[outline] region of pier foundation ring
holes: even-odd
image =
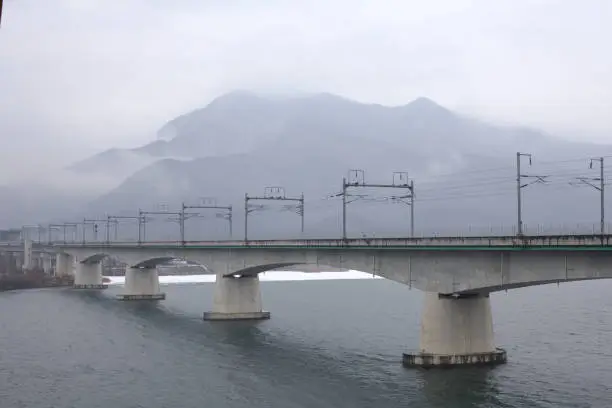
[[[445,368],[467,366],[493,366],[507,363],[507,353],[505,349],[497,348],[494,351],[481,353],[455,354],[441,354],[419,353],[404,353],[402,360],[403,366],[409,368]]]

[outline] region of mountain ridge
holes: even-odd
[[[234,151],[224,151],[208,154],[201,152],[193,156],[193,149],[179,148],[177,152],[172,146],[174,140],[185,135],[180,132],[192,132],[202,125],[194,122],[215,120],[211,112],[219,114],[226,112],[233,116],[240,115],[244,120],[244,113],[253,107],[253,102],[263,102],[269,107],[281,104],[296,105],[310,105],[309,109],[319,106],[321,102],[329,104],[350,106],[357,109],[366,109],[374,107],[377,109],[396,110],[405,112],[415,106],[420,109],[435,110],[453,116],[452,112],[426,97],[420,97],[406,104],[394,106],[388,106],[377,104],[368,104],[360,103],[338,95],[323,92],[304,96],[270,99],[249,91],[238,90],[217,97],[204,107],[193,110],[166,122],[157,133],[158,138],[144,145],[128,149],[111,148],[93,156],[72,164],[69,168],[75,171],[88,172],[101,171],[103,166],[95,162],[101,161],[101,156],[108,156],[110,161],[118,162],[122,161],[121,155],[125,153],[131,153],[150,157],[142,162],[153,161],[157,158],[164,158],[176,156],[183,156],[187,158],[206,157],[212,155],[221,155],[230,153]],[[294,115],[285,119],[299,121],[304,119]],[[239,106],[239,110],[232,110],[235,106]],[[206,137],[198,134],[197,137]]]
[[[561,141],[534,129],[519,127],[500,127],[459,115],[426,98],[419,98],[406,105],[391,107],[373,104],[364,104],[327,94],[284,100],[265,101],[255,111],[271,120],[253,121],[251,105],[263,99],[249,94],[245,103],[234,110],[240,103],[242,93],[235,93],[222,100],[222,116],[213,116],[224,128],[237,129],[223,121],[244,122],[249,126],[239,127],[236,140],[224,133],[227,143],[240,144],[245,133],[256,134],[248,147],[216,155],[196,157],[192,160],[155,162],[137,172],[116,189],[91,203],[90,211],[131,206],[151,206],[162,202],[172,207],[199,196],[213,196],[224,203],[233,205],[240,215],[244,193],[255,194],[262,193],[265,186],[276,185],[284,186],[290,196],[305,193],[308,201],[338,193],[341,179],[348,169],[365,168],[368,180],[391,181],[391,172],[406,171],[417,181],[417,190],[423,187],[425,203],[418,213],[430,230],[453,228],[464,223],[477,223],[486,214],[493,223],[500,212],[499,222],[512,222],[514,200],[496,201],[495,196],[514,192],[514,153],[519,150],[533,152],[537,158],[544,154],[557,159],[574,157],[581,151],[587,153],[609,147]],[[479,165],[488,164],[495,166],[504,161],[510,167],[503,181],[488,187],[493,198],[478,198],[452,204],[452,211],[444,207],[450,204],[430,196],[432,190],[456,192],[461,183],[468,183],[466,196],[471,194],[469,179],[441,177],[437,174],[478,170]],[[362,225],[351,227],[352,233],[361,233],[355,229],[378,225],[391,231],[394,217],[406,218],[400,207],[385,207],[385,214],[377,214],[377,209],[355,208],[352,218]],[[309,201],[308,224],[318,225],[319,230],[306,232],[313,235],[338,233],[338,225],[322,221],[337,213],[337,209],[323,208],[330,203],[324,200],[317,205]],[[278,223],[274,215],[263,213],[254,218],[263,222],[262,236],[271,237],[293,234],[291,217]],[[197,134],[189,134],[187,139],[209,135],[212,129],[193,125],[207,123],[201,116],[205,109],[196,111],[195,123],[188,124],[190,115],[181,117],[188,128],[197,130]],[[540,205],[537,213],[545,220],[552,214]],[[543,203],[547,198],[544,190],[534,192]],[[573,203],[559,213],[568,214],[575,210]],[[436,210],[448,215],[449,219],[437,217]],[[553,194],[555,202],[563,200]],[[484,203],[488,203],[488,208],[479,208]],[[213,234],[207,238],[219,238]]]
[[[556,160],[612,152],[611,146],[570,142],[556,139],[535,129],[513,126],[498,126],[458,114],[423,96],[405,104],[392,107],[358,102],[332,94],[320,93],[287,98],[265,98],[252,93],[235,92],[217,98],[205,107],[187,113],[167,122],[159,131],[168,135],[132,149],[112,149],[72,165],[72,171],[90,175],[108,174],[117,179],[116,187],[104,192],[81,207],[79,212],[65,213],[67,218],[149,209],[163,203],[175,207],[184,201],[213,196],[220,202],[233,205],[239,220],[245,193],[261,194],[266,186],[283,185],[289,195],[305,194],[308,201],[307,218],[308,234],[337,234],[338,225],[324,220],[338,219],[337,202],[322,198],[339,193],[341,177],[350,169],[365,169],[367,180],[390,182],[393,171],[407,171],[417,187],[419,225],[438,231],[467,223],[512,221],[514,200],[495,199],[496,194],[514,193],[514,154],[519,150]],[[406,212],[402,206],[387,206],[381,215],[374,202],[358,201],[351,206],[351,219],[360,221],[360,225],[353,224],[348,230],[359,233],[358,229],[374,225],[392,232],[394,223],[404,232]],[[294,216],[285,214],[280,222],[276,218],[279,213],[254,214],[253,223],[261,223],[261,233],[269,237],[293,233]],[[478,168],[497,167],[501,162],[508,166],[504,181],[485,188],[472,176],[459,176],[464,172],[478,174]],[[533,189],[539,201],[566,201],[562,194],[547,196],[542,189]],[[203,225],[202,231],[214,238],[227,233],[222,224],[219,230]],[[544,204],[538,204],[537,214],[545,219],[552,216]],[[559,217],[570,217],[576,206],[573,202]],[[475,188],[482,198],[469,199]],[[466,197],[455,200],[458,191]],[[450,195],[450,201],[442,200],[445,194]],[[527,191],[526,203],[532,199]]]

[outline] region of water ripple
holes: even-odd
[[[421,293],[384,280],[352,281],[262,282],[264,301],[273,318],[265,322],[215,323],[201,321],[202,312],[211,305],[212,284],[166,286],[167,300],[157,304],[118,302],[112,298],[121,288],[113,287],[103,293],[43,289],[0,294],[0,406],[37,408],[90,407],[280,407],[297,408],[344,407],[348,408],[371,407],[611,407],[612,401],[608,386],[612,381],[612,311],[611,282],[586,282],[529,288],[492,295],[497,343],[509,352],[509,364],[500,367],[453,370],[405,370],[400,365],[402,351],[418,346]]]

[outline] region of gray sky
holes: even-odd
[[[547,129],[612,142],[612,54],[609,47],[612,34],[612,0],[428,0],[311,0],[307,1],[187,0],[128,0],[113,2],[101,0],[6,0],[0,36],[0,133],[4,141],[0,160],[19,166],[33,165],[22,158],[25,153],[42,160],[38,164],[66,164],[98,150],[113,146],[135,146],[154,138],[154,132],[170,118],[204,105],[217,95],[233,89],[321,91],[336,93],[362,101],[394,105],[406,103],[419,96],[427,96],[446,106],[485,118],[540,126]]]

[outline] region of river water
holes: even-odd
[[[319,281],[262,282],[263,300],[273,319],[262,322],[213,323],[201,321],[202,312],[211,306],[213,285],[206,283],[163,286],[168,299],[157,304],[119,302],[112,299],[122,288],[114,285],[104,292],[92,293],[63,289],[44,289],[0,293],[0,407],[48,408],[147,407],[197,408],[272,407],[284,408],[469,407],[612,407],[612,281],[586,282],[526,288],[492,295],[497,344],[508,351],[509,364],[493,368],[472,368],[441,370],[409,370],[401,367],[401,352],[417,348],[422,293],[385,280],[329,280]]]

